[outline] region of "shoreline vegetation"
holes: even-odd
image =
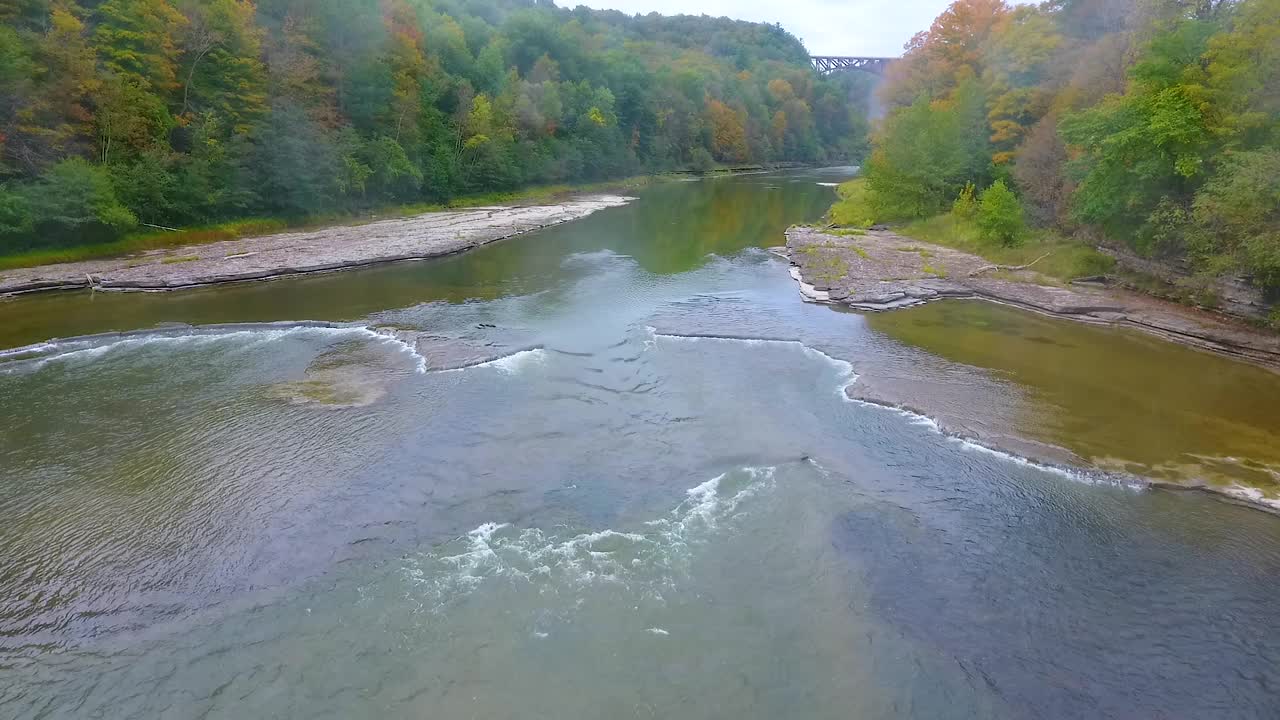
[[[606,193],[575,193],[556,202],[509,205],[481,205],[345,225],[196,244],[119,257],[15,269],[0,274],[0,297],[55,290],[165,291],[359,268],[378,264],[440,257],[470,250],[483,245],[585,217],[601,209],[623,205],[634,198]]]
[[[1053,229],[1027,229],[1017,243],[1007,245],[984,238],[972,215],[952,211],[893,223],[904,235],[978,255],[995,264],[1010,266],[1033,264],[1038,272],[1061,281],[1106,274],[1114,269],[1115,260],[1080,241],[1065,237]],[[840,184],[836,189],[838,199],[828,212],[828,218],[836,232],[858,232],[875,223],[875,212],[867,209],[868,180],[864,177],[859,177]]]
[[[1120,288],[1110,287],[1097,276],[1066,281],[1043,271],[1093,265],[1101,261],[1087,255],[1069,257],[1068,263],[1049,261],[1058,244],[1047,243],[1033,253],[981,255],[954,247],[951,243],[926,242],[918,238],[884,228],[870,229],[796,227],[786,231],[787,245],[781,254],[793,264],[793,275],[806,299],[866,311],[887,311],[945,298],[984,299],[1047,315],[1089,323],[1131,327],[1178,343],[1245,360],[1280,372],[1280,336],[1232,318]],[[1072,241],[1064,241],[1065,252],[1072,253]]]
[[[1105,274],[1112,283],[1280,328],[1280,108],[1274,88],[1275,67],[1280,66],[1280,0],[1187,3],[1173,0],[1015,4],[999,0],[955,0],[888,70],[879,94],[887,111],[872,133],[862,181],[845,189],[832,220],[853,227],[892,224],[905,234],[980,254],[1001,265],[1028,265],[1061,281]]]
[[[1253,331],[1260,337],[1276,337],[1280,328],[1261,294],[1250,288],[1213,288],[1201,278],[1199,283],[1184,283],[1168,276],[1178,271],[1157,261],[1144,262],[1131,254],[1093,246],[1082,239],[1069,237],[1052,228],[1028,228],[1017,218],[1016,242],[1002,243],[982,228],[983,209],[976,198],[962,196],[950,212],[874,226],[868,218],[866,199],[868,179],[861,177],[842,183],[837,189],[838,199],[828,213],[825,233],[838,236],[860,236],[870,227],[897,232],[908,241],[921,241],[945,247],[985,259],[989,275],[1007,278],[1021,270],[1035,270],[1016,278],[1025,282],[1126,291],[1213,316],[1225,323],[1243,325],[1242,331]]]
[[[675,182],[693,177],[712,178],[807,166],[802,163],[786,162],[754,165],[717,166],[588,183],[529,187],[521,190],[464,196],[443,204],[424,203],[387,207],[377,212],[322,215],[291,221],[279,218],[247,219],[198,228],[164,230],[132,235],[114,242],[0,257],[0,297],[44,291],[90,289],[106,291],[161,291],[363,267],[383,263],[437,257],[585,216],[588,212],[578,213],[581,201],[591,201],[593,196],[614,197],[661,182]],[[481,239],[460,235],[457,242],[389,254],[373,243],[346,248],[338,238],[350,236],[355,228],[398,220],[430,223],[429,216],[446,214],[456,218],[461,211],[484,208],[490,220],[498,219],[493,232]],[[252,270],[216,272],[185,264],[216,260],[217,249],[225,250],[222,263],[261,255],[263,245],[285,235],[323,239],[323,247],[308,247],[305,252],[277,253],[274,267],[258,256]],[[528,226],[526,220],[509,213],[507,228],[492,211],[536,208],[568,210],[570,216],[553,218],[544,225]],[[114,276],[129,270],[146,271],[146,282],[121,281]],[[330,254],[342,254],[342,262],[306,262],[306,258]]]
[[[381,2],[254,0],[27,0],[0,6],[0,255],[13,265],[68,260],[198,240],[222,240],[358,216],[388,208],[505,203],[524,188],[560,188],[657,173],[858,159],[865,154],[867,104],[875,77],[864,72],[819,75],[802,43],[779,26],[703,16],[638,15],[517,0],[459,3],[448,0],[385,0]],[[186,239],[168,237],[165,228],[195,228]]]
[[[466,209],[484,206],[545,204],[587,193],[623,193],[675,177],[671,175],[642,175],[601,182],[536,186],[514,191],[476,194],[460,197],[445,203],[417,203],[387,206],[376,210],[323,214],[291,219],[282,217],[250,218],[190,228],[160,228],[132,234],[113,242],[78,245],[73,247],[39,250],[0,256],[0,281],[5,271],[94,260],[113,259],[154,252],[180,253],[185,248],[232,240],[245,240],[290,232],[318,231],[431,213]]]

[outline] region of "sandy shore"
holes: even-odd
[[[132,256],[0,271],[0,295],[52,290],[87,289],[126,291],[161,291],[346,269],[396,261],[431,258],[461,252],[493,242],[584,217],[599,210],[624,205],[634,198],[608,194],[581,195],[556,204],[481,207],[302,232],[287,233],[160,250]]]
[[[871,231],[861,236],[839,236],[806,227],[789,228],[785,253],[792,263],[792,272],[808,300],[844,305],[854,309],[876,311],[904,307],[944,298],[977,298],[1007,304],[1040,313],[1085,322],[1131,327],[1177,342],[1239,358],[1280,370],[1280,335],[1263,332],[1222,316],[1128,291],[1089,284],[1064,285],[1031,270],[1012,272],[994,269],[989,261],[968,253],[900,236],[889,231]]]

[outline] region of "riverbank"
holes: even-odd
[[[905,315],[877,315],[871,322],[902,341],[955,361],[989,369],[1000,383],[1013,382],[1006,390],[986,388],[974,393],[952,387],[927,368],[868,368],[847,392],[852,399],[888,406],[930,418],[946,433],[1049,465],[1092,466],[1154,486],[1208,491],[1272,512],[1280,511],[1275,478],[1266,469],[1214,468],[1232,458],[1202,462],[1193,441],[1207,419],[1187,420],[1186,437],[1145,437],[1140,449],[1135,436],[1112,435],[1105,429],[1121,422],[1127,407],[1139,416],[1147,404],[1135,395],[1100,396],[1091,368],[1112,366],[1136,395],[1168,393],[1178,374],[1150,365],[1160,352],[1139,353],[1141,336],[1116,336],[1114,352],[1088,353],[1097,338],[1074,338],[1070,328],[1007,328],[1012,321],[959,310],[955,311],[909,319]],[[976,299],[1081,323],[1130,328],[1183,345],[1250,362],[1274,372],[1280,367],[1280,338],[1202,311],[1113,288],[1057,282],[1030,269],[1002,269],[978,256],[884,231],[849,234],[796,226],[787,231],[787,247],[777,251],[792,261],[791,271],[807,300],[865,311],[883,311],[916,306],[938,299]],[[1220,383],[1228,369],[1184,352],[1186,368],[1206,366],[1190,373]],[[1217,428],[1230,437],[1248,429]],[[947,340],[938,338],[939,323],[948,328]],[[1000,402],[983,402],[993,393],[1005,395]],[[1175,401],[1166,412],[1182,413]],[[1197,390],[1184,387],[1180,396]],[[1039,400],[1022,396],[1024,389]]]
[[[1075,321],[1135,328],[1174,342],[1216,352],[1280,371],[1280,337],[1215,314],[1098,283],[1083,282],[1063,283],[1030,269],[998,266],[976,255],[906,237],[890,231],[824,231],[807,227],[793,227],[787,231],[786,257],[793,263],[793,273],[807,299],[868,311],[888,310],[946,298],[978,298]]]
[[[0,271],[0,296],[52,290],[162,291],[349,269],[384,263],[440,257],[585,217],[601,209],[623,205],[633,199],[622,195],[598,193],[577,195],[554,203],[480,206],[467,209],[424,213],[408,217],[306,231],[274,234],[155,250],[127,256]]]

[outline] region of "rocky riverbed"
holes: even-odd
[[[154,251],[126,257],[43,266],[0,272],[0,295],[50,290],[85,289],[128,291],[160,291],[319,272],[334,271],[396,261],[431,258],[465,251],[482,245],[581,218],[602,209],[624,205],[634,198],[608,194],[581,195],[559,203],[521,206],[492,206],[441,212],[303,232],[293,232]]]
[[[806,226],[787,230],[787,246],[775,250],[792,261],[791,272],[806,300],[866,311],[888,311],[946,298],[981,299],[1046,315],[1090,323],[1130,327],[1186,345],[1242,359],[1272,370],[1280,369],[1280,338],[1214,314],[1095,283],[1067,285],[1028,269],[1014,271],[998,268],[979,256],[881,231],[853,234],[823,231]],[[927,368],[898,365],[890,372],[883,368],[870,369],[845,391],[854,400],[885,405],[929,418],[948,434],[1050,465],[1083,467],[1100,466],[1144,485],[1208,491],[1271,512],[1280,512],[1280,501],[1271,478],[1255,484],[1180,471],[1167,473],[1157,467],[1152,473],[1088,453],[1026,427],[1026,418],[1035,416],[1034,404],[1016,387],[993,379],[991,388],[970,378],[961,388]]]
[[[1240,358],[1273,368],[1280,368],[1280,336],[1259,331],[1235,321],[1208,312],[1093,283],[1063,284],[1029,269],[1011,271],[998,268],[981,257],[953,249],[904,237],[890,231],[871,231],[857,235],[838,234],[808,227],[792,227],[786,232],[787,248],[778,251],[792,261],[792,272],[807,299],[870,311],[888,310],[945,298],[980,298],[1037,312],[1087,322],[1133,327],[1173,341]]]

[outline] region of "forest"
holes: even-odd
[[[1055,0],[1037,5],[1012,5],[1000,0],[958,0],[911,42],[903,59],[892,66],[881,94],[889,114],[875,132],[862,183],[848,190],[837,212],[849,222],[878,222],[947,217],[949,233],[972,229],[995,247],[1017,245],[1045,231],[1186,267],[1193,278],[1243,277],[1274,295],[1280,290],[1280,0]]]
[[[251,217],[308,218],[547,184],[589,182],[680,168],[709,169],[718,164],[855,161],[866,152],[868,76],[847,73],[824,78],[811,69],[804,46],[780,27],[704,17],[628,16],[618,12],[560,8],[540,0],[0,0],[0,256],[33,250],[109,242],[149,226],[184,229]]]

